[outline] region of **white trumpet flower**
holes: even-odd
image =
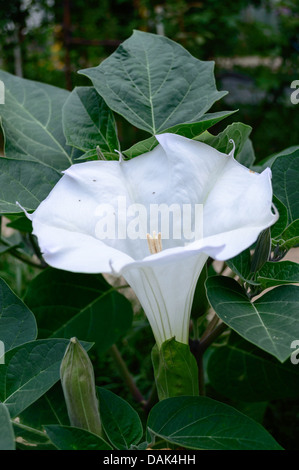
[[[194,292],[199,275],[208,257],[224,260],[234,257],[255,242],[260,232],[274,223],[278,217],[272,210],[271,170],[267,169],[260,174],[251,171],[237,162],[232,154],[226,155],[203,143],[177,135],[167,133],[155,136],[160,144],[153,150],[126,162],[122,157],[119,161],[91,161],[73,165],[67,170],[48,196],[31,215],[33,229],[46,262],[55,268],[82,273],[107,273],[123,276],[136,293],[151,325],[158,346],[173,337],[180,342],[188,344],[189,322]],[[164,219],[156,215],[152,217],[152,208],[170,208],[171,216],[166,234],[161,229]],[[191,224],[188,235],[177,236],[182,225],[181,215],[185,207],[190,207]],[[202,227],[198,230],[199,219],[195,217],[197,207],[202,207]],[[189,234],[202,233],[200,237],[190,238]]]

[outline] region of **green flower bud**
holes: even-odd
[[[87,353],[76,338],[71,338],[63,359],[61,364],[60,373],[61,382],[71,425],[80,428],[85,429],[103,438],[103,432],[99,412],[99,403],[96,395],[94,371],[92,364]]]
[[[271,232],[269,227],[261,232],[257,240],[256,247],[252,259],[251,268],[251,272],[256,272],[268,261],[271,251]]]
[[[152,360],[158,395],[160,401],[166,398],[185,395],[192,396],[199,396],[198,373],[198,368],[195,358],[191,352],[189,346],[183,343],[178,342],[173,338],[166,341],[158,348],[156,343],[152,350]]]

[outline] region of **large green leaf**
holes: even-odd
[[[268,262],[259,270],[257,279],[258,281],[264,289],[270,287],[282,284],[299,283],[299,264],[291,261],[282,261],[280,262]]]
[[[134,31],[133,35],[121,44],[115,52],[98,66],[80,71],[91,79],[96,89],[111,109],[122,115],[135,126],[150,133],[155,134],[181,123],[192,122],[197,122],[205,112],[209,110],[213,103],[222,97],[227,93],[217,91],[213,72],[215,62],[203,62],[194,57],[180,45],[165,37],[139,31]]]
[[[50,424],[59,424],[68,425],[70,424],[68,415],[60,380],[51,389],[23,411],[19,416],[19,423],[33,429],[43,431],[43,425]]]
[[[116,126],[113,114],[101,97],[93,87],[76,87],[68,97],[63,107],[63,129],[68,144],[78,148],[85,152],[92,150],[96,156],[96,147],[99,146],[102,154],[111,153],[119,149]]]
[[[26,306],[12,291],[4,281],[0,277],[0,339],[4,344],[6,353],[10,350],[22,344],[33,340],[36,338],[37,332],[36,322],[33,314]]]
[[[12,418],[16,417],[24,410],[38,399],[45,393],[59,380],[60,364],[69,341],[65,339],[45,339],[26,343],[11,350],[5,356],[5,364],[0,366],[0,401],[6,404]],[[89,349],[91,345],[85,343],[84,346]]]
[[[97,392],[99,399],[99,404],[101,420],[105,433],[115,448],[122,450],[129,449],[133,445],[137,445],[143,434],[142,424],[137,412],[124,400],[115,394],[103,388],[98,387]]]
[[[299,179],[299,149],[288,155],[284,155],[277,157],[271,167],[272,173],[272,182],[274,194],[286,207],[288,211],[289,221],[288,219],[289,224],[299,218],[299,187],[298,183]]]
[[[147,426],[150,434],[156,436],[183,447],[194,449],[221,450],[273,450],[281,448],[268,432],[259,424],[228,405],[216,401],[210,398],[204,397],[177,397],[163,400],[152,408],[149,416]]]
[[[167,132],[184,136],[184,137],[192,139],[197,137],[209,128],[213,126],[224,118],[229,116],[236,111],[224,111],[222,112],[212,113],[208,113],[202,116],[198,122],[186,124],[179,124],[168,129],[163,130],[163,132]],[[158,143],[155,137],[153,136],[137,143],[127,150],[123,152],[127,157],[132,158],[149,151],[153,149]]]
[[[27,210],[34,210],[47,196],[61,176],[55,170],[43,166],[43,165],[28,161],[16,160],[0,157],[0,213],[14,213],[21,212],[20,208],[16,203],[17,200]]]
[[[274,356],[283,362],[291,355],[292,351],[290,346],[293,339],[299,337],[299,287],[291,285],[280,286],[268,292],[254,302],[250,302],[245,292],[237,282],[231,278],[220,276],[209,277],[206,283],[208,297],[211,304],[218,316],[228,325],[246,339]]]
[[[270,167],[271,167],[276,159],[277,158],[283,155],[288,155],[294,152],[299,149],[299,146],[291,146],[277,153],[271,155],[259,161],[258,165],[256,165],[254,169],[259,172],[264,170],[265,168]]]
[[[58,381],[51,389],[28,407],[20,414],[18,416],[18,420],[14,420],[13,423],[16,437],[20,437],[24,442],[24,446],[20,447],[23,449],[50,450],[56,449],[44,431],[44,425],[50,424],[69,425],[69,419],[63,394],[60,381]]]
[[[25,303],[29,306],[36,316],[39,332],[39,337],[63,337],[68,338],[76,336],[81,339],[94,342],[98,352],[102,353],[120,338],[130,326],[132,321],[132,310],[130,302],[109,285],[101,275],[79,274],[48,268],[36,277],[29,286],[24,299]]]
[[[15,438],[12,424],[10,418],[9,412],[6,406],[2,403],[0,403],[0,450],[15,450]]]
[[[6,72],[0,70],[0,78],[5,84],[5,104],[1,105],[0,114],[5,140],[5,157],[0,158],[0,212],[20,212],[20,208],[15,204],[17,200],[24,207],[29,210],[35,209],[46,196],[61,176],[61,172],[72,164],[73,149],[66,146],[62,128],[62,107],[69,94],[67,91],[45,84],[13,76]]]
[[[236,333],[230,335],[229,341],[227,345],[221,347],[215,348],[209,359],[208,366],[208,373],[210,384],[221,394],[231,399],[239,401],[268,401],[278,399],[282,399],[297,398],[299,394],[299,368],[295,366],[289,361],[283,364],[271,356],[240,337]]]
[[[112,450],[112,447],[100,437],[86,430],[74,427],[67,426],[51,425],[47,425],[45,428],[47,434],[51,440],[54,445],[60,450]]]

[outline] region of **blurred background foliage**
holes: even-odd
[[[166,1],[128,0],[0,0],[0,68],[22,77],[69,89],[79,85],[91,85],[87,78],[76,73],[81,69],[97,65],[114,51],[121,42],[129,37],[134,29],[165,35],[179,43],[200,60],[214,60],[217,86],[219,90],[228,90],[229,94],[213,106],[213,111],[238,109],[238,112],[215,127],[212,131],[215,135],[232,122],[240,121],[253,127],[251,135],[257,162],[288,147],[299,144],[299,137],[295,117],[299,107],[290,102],[291,82],[299,79],[298,65],[299,45],[299,0],[241,0],[229,1],[219,0],[197,1],[175,0]],[[297,449],[298,423],[299,410],[297,401],[292,403],[280,401],[272,402],[270,407],[263,403],[251,404],[230,403],[262,423],[286,448]],[[151,362],[148,353],[154,343],[151,331],[143,315],[135,314],[132,331],[118,344],[121,353],[142,393],[147,393],[153,382]],[[38,272],[34,266],[28,266],[8,253],[1,255],[0,275],[18,295],[23,296],[30,281]],[[94,351],[92,357],[95,368],[97,384],[109,388],[139,408],[125,388],[110,354],[99,358]],[[122,148],[126,149],[145,135],[117,116],[118,129]],[[28,250],[25,234],[22,238],[24,253]],[[209,396],[213,396],[214,391],[210,389]]]
[[[298,133],[295,122],[296,106],[290,103],[290,83],[298,77],[299,29],[299,0],[236,0],[232,2],[217,0],[197,1],[175,0],[161,1],[135,0],[14,0],[0,0],[0,68],[23,77],[70,89],[77,85],[90,85],[88,79],[77,74],[78,70],[97,65],[114,51],[119,44],[131,35],[134,29],[165,35],[181,44],[193,55],[202,60],[214,60],[216,64],[215,72],[218,88],[228,90],[230,94],[214,106],[214,111],[226,109],[239,109],[238,113],[231,117],[231,122],[237,120],[253,126],[252,139],[258,161],[289,146],[298,144]],[[125,149],[140,139],[140,132],[119,119],[119,131],[122,145]],[[221,130],[229,123],[226,119],[215,131]]]

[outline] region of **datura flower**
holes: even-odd
[[[48,196],[30,216],[33,224],[33,233],[37,236],[41,251],[47,263],[55,268],[82,273],[109,273],[115,275],[122,275],[135,292],[150,322],[158,347],[166,340],[175,337],[176,341],[188,344],[190,313],[196,284],[201,271],[209,256],[217,260],[227,260],[238,254],[255,242],[260,232],[274,223],[278,217],[272,210],[271,170],[267,169],[260,174],[251,171],[236,161],[231,153],[226,155],[203,143],[173,134],[166,133],[155,136],[160,144],[149,152],[127,161],[120,156],[119,161],[90,161],[73,165],[67,170]]]

